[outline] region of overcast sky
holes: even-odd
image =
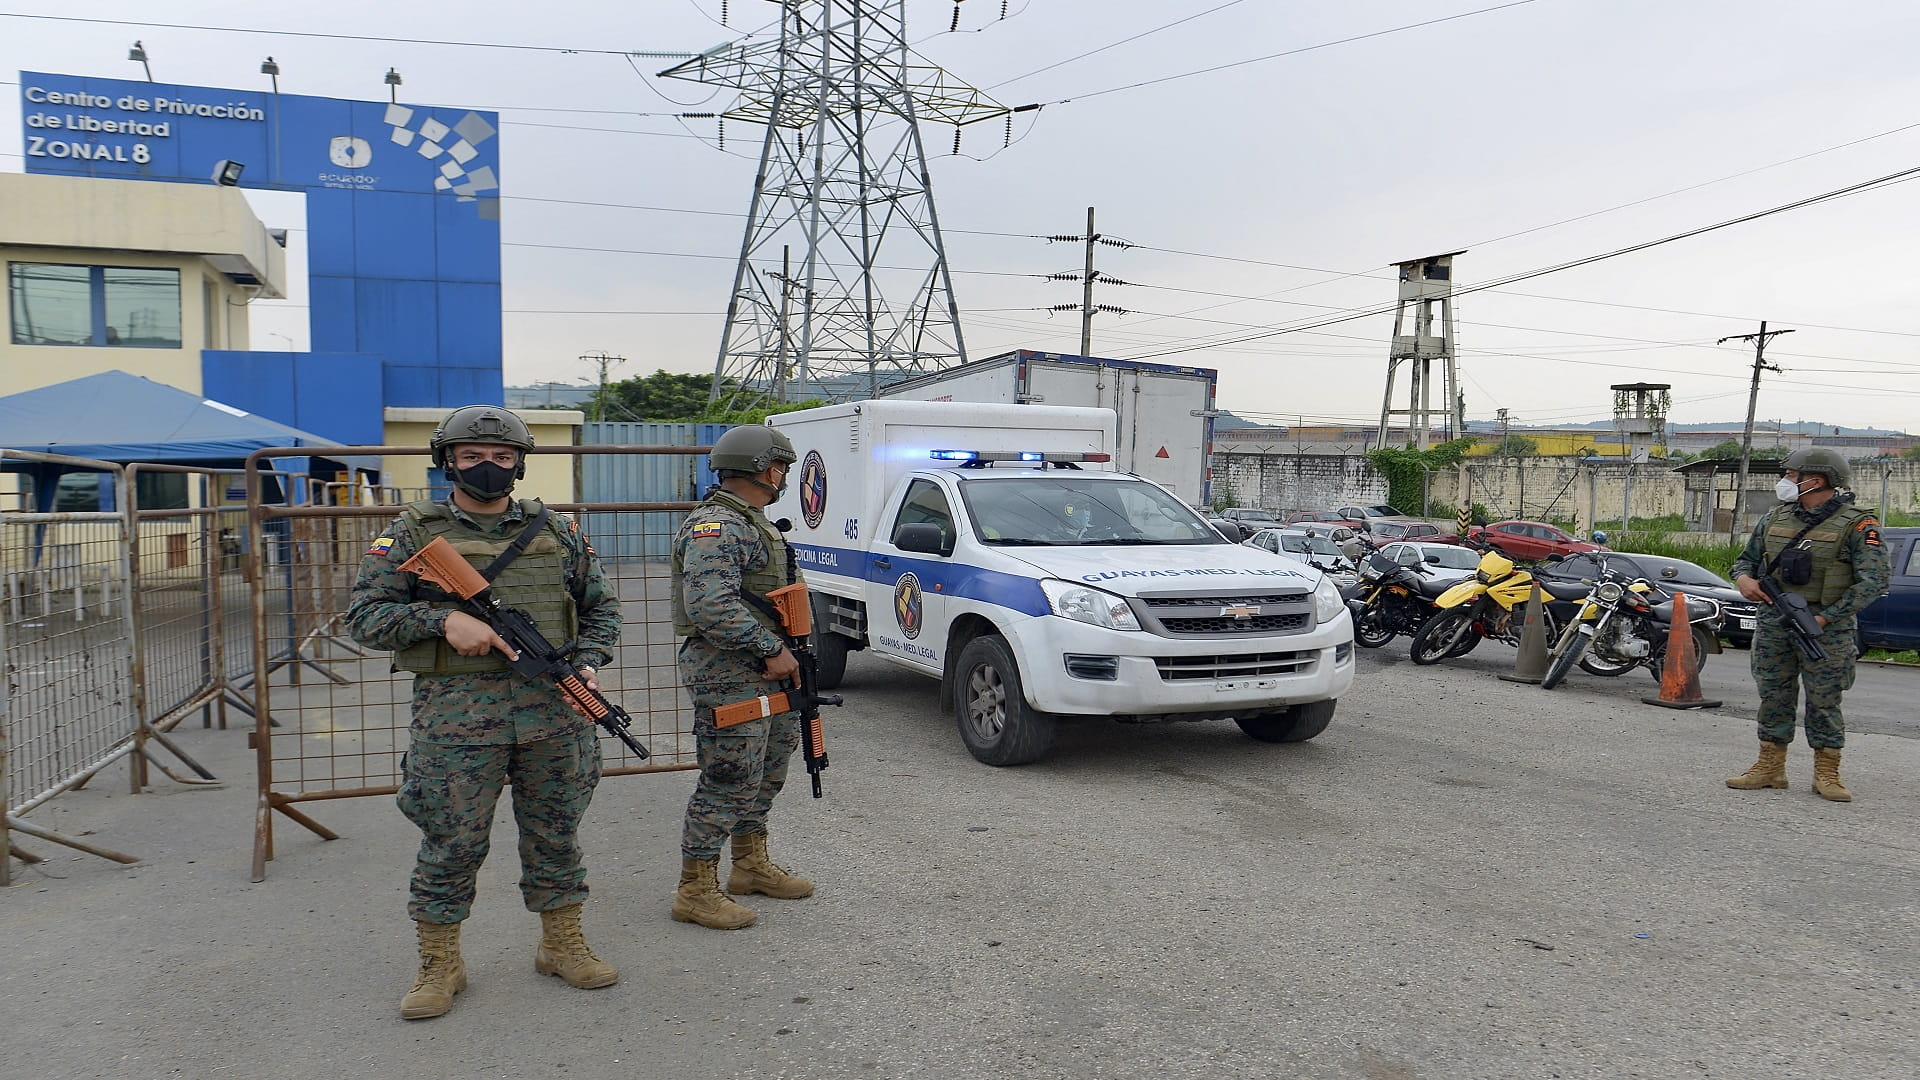
[[[1079,269],[1080,249],[1031,237],[1082,232],[1087,206],[1098,207],[1099,232],[1140,246],[1099,252],[1099,269],[1130,283],[1095,296],[1133,313],[1097,319],[1093,353],[1218,367],[1221,406],[1259,418],[1374,422],[1381,404],[1389,315],[1211,349],[1191,346],[1392,302],[1391,262],[1460,248],[1455,281],[1464,286],[1611,251],[1920,166],[1920,7],[1909,0],[1538,0],[1382,35],[1378,33],[1498,5],[1502,0],[1008,0],[965,0],[955,34],[949,0],[908,0],[909,35],[926,58],[1006,104],[1047,103],[1016,118],[1011,147],[998,120],[969,128],[955,157],[950,127],[927,126],[926,143],[971,358],[1019,347],[1078,352],[1078,316],[1033,310],[1079,301],[1079,286],[1025,277]],[[0,79],[26,69],[138,79],[125,50],[141,38],[160,81],[260,90],[260,59],[275,56],[284,92],[384,100],[387,68],[403,72],[402,101],[500,110],[507,382],[587,377],[580,354],[601,349],[630,358],[617,374],[712,370],[759,148],[755,131],[730,122],[722,151],[712,122],[633,114],[725,110],[731,93],[652,77],[669,59],[0,17]],[[1468,419],[1508,408],[1519,424],[1606,419],[1614,381],[1673,382],[1676,422],[1740,421],[1751,347],[1714,340],[1770,326],[1796,330],[1771,344],[1759,419],[1920,429],[1920,313],[1911,245],[1920,184],[1899,183],[1456,301]],[[427,3],[397,0],[242,6],[193,0],[19,0],[11,13],[597,50],[698,51],[765,27],[778,8],[761,0],[712,0]],[[256,347],[305,345],[303,310],[256,315]],[[0,113],[0,171],[22,169],[18,88],[7,84]],[[298,226],[299,198],[273,195],[256,201],[270,224]],[[1380,35],[1125,90],[1121,87],[1368,34]]]

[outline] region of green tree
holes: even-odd
[[[1494,446],[1493,454],[1498,456],[1520,457],[1538,454],[1539,446],[1537,440],[1523,435],[1509,434]]]
[[[737,425],[763,423],[768,416],[823,406],[826,402],[819,399],[810,399],[805,401],[773,404],[754,409],[727,411],[716,408],[709,408],[693,418],[703,423],[716,423]]]
[[[1711,460],[1734,460],[1740,458],[1741,444],[1736,440],[1726,440],[1704,450],[1701,454],[1701,458]]]
[[[604,399],[599,391],[582,407],[589,417],[598,415],[607,420],[634,421],[689,421],[702,419],[708,409],[713,383],[712,375],[673,373],[660,369],[648,376],[636,376],[610,383],[606,387]],[[730,387],[734,380],[728,379],[725,385]]]
[[[1901,451],[1899,456],[1903,459],[1908,460],[1920,460],[1920,442],[1908,447]]]

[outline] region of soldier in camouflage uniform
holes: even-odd
[[[469,912],[503,785],[511,784],[522,868],[521,889],[526,907],[542,916],[535,969],[585,989],[612,985],[619,974],[593,954],[582,936],[579,913],[588,893],[576,833],[601,773],[600,748],[593,723],[573,711],[553,681],[523,679],[506,665],[511,649],[484,621],[463,612],[437,588],[398,568],[431,540],[443,536],[477,569],[484,569],[546,511],[538,501],[508,498],[534,442],[524,422],[502,407],[468,406],[453,411],[431,437],[433,459],[455,485],[447,501],[411,503],[365,554],[348,607],[349,632],[362,645],[394,651],[395,669],[415,672],[411,726],[398,807],[424,833],[411,881],[409,913],[417,925],[421,967],[400,1009],[407,1020],[443,1015],[466,984],[458,931]],[[504,603],[527,612],[551,642],[579,641],[574,658],[586,682],[597,689],[594,670],[609,661],[622,629],[619,602],[591,548],[574,524],[549,515],[523,551],[494,576],[492,592]]]
[[[783,492],[796,454],[786,435],[766,426],[743,426],[726,431],[715,443],[709,459],[722,481],[684,521],[673,543],[675,633],[682,636],[677,665],[694,705],[700,775],[683,827],[681,880],[672,905],[672,918],[720,930],[752,925],[757,915],[718,889],[717,866],[721,845],[731,837],[732,861],[726,891],[792,899],[811,896],[814,885],[774,864],[767,854],[767,816],[800,738],[798,713],[790,711],[720,729],[714,726],[714,707],[759,696],[798,673],[798,665],[775,618],[745,601],[742,590],[759,597],[799,579],[790,548],[762,511]]]
[[[1806,689],[1805,735],[1815,754],[1814,791],[1828,801],[1852,801],[1838,774],[1845,734],[1840,699],[1854,679],[1856,614],[1889,589],[1890,565],[1872,510],[1851,505],[1851,494],[1835,494],[1850,480],[1850,468],[1838,452],[1818,447],[1796,452],[1787,459],[1776,491],[1783,503],[1762,517],[1731,571],[1741,595],[1764,605],[1769,603],[1757,580],[1772,567],[1781,586],[1804,597],[1820,625],[1826,658],[1815,662],[1802,657],[1779,622],[1763,607],[1751,651],[1751,667],[1762,697],[1758,716],[1759,756],[1753,767],[1725,783],[1735,789],[1787,788],[1786,748],[1793,738],[1799,681]],[[1781,573],[1776,561],[1789,546],[1806,551],[1804,574]]]

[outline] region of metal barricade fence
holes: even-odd
[[[13,848],[10,832],[18,832],[123,862],[137,861],[132,857],[26,822],[24,816],[64,791],[80,787],[112,763],[139,749],[132,693],[134,629],[128,587],[126,488],[123,467],[107,462],[0,449],[0,457],[44,467],[42,483],[62,470],[94,477],[93,491],[105,488],[120,495],[117,511],[0,512],[0,885],[9,880],[13,856],[38,860]]]
[[[249,570],[252,604],[253,666],[263,674],[250,687],[258,777],[253,879],[260,882],[274,853],[273,823],[277,812],[326,840],[337,836],[299,806],[332,799],[393,795],[401,784],[400,763],[407,746],[413,675],[392,670],[390,654],[363,649],[352,642],[343,623],[351,587],[365,553],[403,509],[393,505],[267,505],[255,476],[274,458],[297,456],[426,456],[421,447],[308,448],[258,451],[248,461]],[[574,517],[594,547],[621,602],[624,627],[613,661],[597,673],[603,692],[633,716],[633,732],[652,755],[643,762],[602,732],[601,744],[608,776],[698,768],[691,708],[678,678],[670,610],[672,567],[664,552],[693,502],[548,503],[549,509]],[[570,446],[539,449],[536,453],[576,455],[697,455],[707,448],[679,446]],[[515,497],[537,497],[542,493],[526,489]]]

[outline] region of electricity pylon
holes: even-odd
[[[741,96],[723,118],[764,124],[766,130],[715,372],[713,398],[746,409],[778,398],[865,398],[901,376],[938,370],[965,361],[964,345],[919,126],[924,121],[958,126],[1005,115],[1008,109],[911,56],[905,36],[905,0],[776,0],[783,10],[778,41],[731,43],[659,74],[734,88]],[[790,246],[799,263],[788,275],[774,261]]]

